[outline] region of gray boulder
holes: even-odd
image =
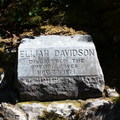
[[[49,35],[51,36],[42,36],[29,38],[25,38],[22,40],[20,45],[18,49],[18,87],[20,94],[22,100],[40,100],[44,101],[49,100],[75,99],[81,98],[86,99],[84,98],[98,97],[102,96],[102,93],[104,89],[104,77],[98,59],[95,47],[93,42],[91,36],[87,35],[62,36]]]
[[[13,105],[5,103],[1,103],[3,104],[0,104],[0,114],[1,118],[0,119],[3,120],[1,119],[6,120],[27,120],[27,116],[22,109],[20,109],[17,107]]]

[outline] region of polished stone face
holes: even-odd
[[[52,35],[48,36],[44,36],[36,37],[33,39],[24,38],[21,43],[18,50],[18,82],[20,87],[19,88],[21,94],[21,98],[25,100],[49,100],[66,99],[70,98],[72,99],[79,98],[83,98],[100,96],[102,93],[104,86],[104,80],[103,75],[97,56],[96,50],[94,45],[89,35],[85,35],[65,36],[57,36]],[[86,92],[90,92],[91,94],[87,95],[88,93]]]

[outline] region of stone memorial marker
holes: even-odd
[[[96,50],[94,44],[93,44],[91,36],[87,35],[62,36],[50,35],[47,36],[44,36],[34,37],[34,39],[24,38],[21,43],[18,49],[18,86],[20,93],[21,99],[24,100],[41,100],[45,101],[50,100],[75,99],[80,98],[84,98],[97,97],[101,96],[104,88],[104,77],[98,60]]]

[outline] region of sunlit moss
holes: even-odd
[[[29,101],[25,102],[21,102],[17,104],[22,107],[24,104],[30,104],[28,105],[36,103],[41,104],[45,106],[47,106],[51,103],[49,102],[45,102],[33,101]]]
[[[63,101],[59,101],[47,102],[43,102],[35,101],[21,102],[17,104],[21,106],[21,107],[25,104],[30,104],[37,103],[42,105],[47,106],[53,103],[54,105],[54,103],[59,104],[64,103],[62,104],[71,103],[77,108],[79,108],[84,105],[84,101],[82,100],[67,100]]]
[[[114,104],[115,103],[120,102],[120,96],[118,97],[112,97],[111,100]]]
[[[0,73],[3,73],[4,71],[4,69],[2,68],[0,68]]]
[[[81,30],[82,31],[77,31],[72,28],[70,28],[66,26],[58,26],[48,25],[44,25],[46,26],[42,26],[37,29],[41,31],[41,34],[48,35],[71,35],[80,34],[84,35],[87,34],[87,33]]]

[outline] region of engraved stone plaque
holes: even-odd
[[[21,99],[26,100],[50,100],[69,99],[84,98],[101,96],[104,86],[104,79],[103,75],[97,56],[96,50],[94,44],[93,44],[91,36],[87,35],[62,36],[48,35],[50,36],[44,36],[34,37],[34,39],[33,39],[24,38],[21,43],[18,50],[18,82]],[[92,94],[88,94],[89,91]]]

